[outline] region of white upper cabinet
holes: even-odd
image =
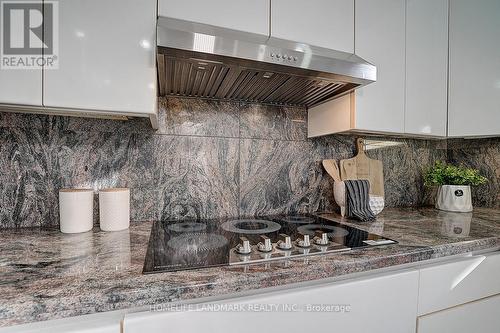
[[[269,28],[270,0],[253,0],[249,1],[241,0],[212,0],[208,1],[202,0],[159,0],[158,5],[158,15],[160,16],[200,23],[267,36],[269,36]]]
[[[59,69],[44,69],[43,105],[47,107],[94,110],[112,114],[148,115],[156,113],[156,71],[155,54],[156,38],[156,0],[121,0],[67,0],[59,2]]]
[[[34,70],[23,70],[25,69],[14,70],[0,69],[0,104],[14,104],[34,106],[42,106],[42,69]]]
[[[42,69],[9,69],[5,68],[0,68],[0,104],[18,104],[34,106],[42,106]],[[28,45],[36,47],[37,36],[32,36],[33,40],[16,39],[12,38],[10,41],[12,47],[19,47]],[[15,31],[11,31],[11,35],[17,37],[22,36],[22,29]],[[14,16],[11,18],[12,26],[16,23],[22,23],[22,19],[16,21]],[[35,54],[31,54],[27,56],[42,56],[41,50]],[[32,2],[41,6],[42,0],[36,2]],[[18,15],[23,12],[17,11]],[[0,18],[0,22],[2,22],[3,18]],[[3,43],[3,37],[0,37]],[[3,35],[3,28],[1,32]]]
[[[352,53],[354,52],[354,0],[311,0],[307,1],[299,0],[272,0],[271,5],[271,37],[279,38],[326,48]]]
[[[500,135],[500,44],[499,40],[500,32],[500,1],[496,0],[450,0],[450,35],[449,45],[450,51],[449,68],[449,106],[448,135],[453,137],[470,136],[485,136]]]
[[[405,91],[405,0],[356,0],[355,25],[356,36],[355,41],[355,53],[367,61],[377,66],[377,81],[356,91],[356,109],[354,123],[355,129],[362,131],[400,133],[404,133]]]
[[[446,136],[447,108],[447,76],[448,54],[448,0],[407,0],[406,27],[406,97],[405,120],[405,133],[419,135]]]
[[[309,137],[341,132],[355,132],[405,134],[442,137],[446,137],[447,111],[448,22],[448,0],[356,0],[355,13],[355,54],[377,66],[377,81],[357,90],[350,96],[344,96],[313,108],[309,110]]]

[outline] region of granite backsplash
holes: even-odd
[[[447,141],[447,160],[451,163],[461,164],[465,166],[479,169],[483,175],[489,179],[487,184],[480,186],[472,187],[472,192],[473,204],[477,206],[500,208],[500,137],[485,139],[451,139]]]
[[[131,220],[138,221],[156,219],[205,218],[244,215],[261,215],[294,212],[331,211],[337,208],[332,197],[332,182],[321,166],[321,160],[327,158],[339,159],[352,157],[355,152],[355,137],[342,134],[307,140],[306,109],[190,99],[160,99],[160,129],[154,132],[146,119],[122,121],[7,113],[0,113],[0,228],[58,225],[58,189],[65,187],[89,187],[97,189],[108,187],[131,187]],[[465,146],[456,140],[431,140],[370,138],[369,156],[382,160],[384,165],[386,206],[415,206],[429,204],[433,201],[432,193],[422,186],[422,169],[436,160],[451,160],[480,168],[492,181],[476,190],[476,205],[498,206],[500,166],[500,139],[467,140]]]

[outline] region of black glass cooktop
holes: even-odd
[[[230,219],[158,221],[153,224],[143,272],[145,274],[229,265],[242,265],[277,260],[285,260],[296,257],[315,255],[344,251],[365,247],[393,244],[397,242],[378,235],[312,215],[280,215],[274,216]]]

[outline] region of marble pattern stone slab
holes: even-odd
[[[335,204],[331,195],[332,185],[322,167],[321,162],[325,155],[318,151],[313,143],[308,141],[286,141],[251,139],[241,139],[240,186],[240,215],[246,216],[255,214],[260,215],[297,212],[301,213],[332,210]]]
[[[101,232],[96,228],[90,232],[72,235],[62,234],[56,229],[32,228],[0,231],[0,327],[108,311],[143,307],[158,306],[175,301],[182,302],[207,297],[235,296],[240,293],[278,286],[292,286],[297,283],[328,278],[347,278],[349,274],[365,272],[372,270],[476,251],[500,247],[500,210],[477,208],[463,226],[468,225],[469,232],[458,237],[449,226],[457,221],[455,215],[431,209],[389,208],[374,222],[359,223],[341,218],[336,214],[323,215],[329,219],[352,225],[397,240],[399,244],[310,257],[245,266],[230,266],[146,275],[142,275],[142,270],[152,222],[132,223],[129,230],[111,233]]]
[[[355,136],[335,135],[307,140],[307,110],[300,108],[182,98],[159,98],[160,129],[154,132],[147,119],[133,119],[128,121],[6,113],[0,113],[0,228],[58,225],[58,190],[63,187],[90,187],[96,190],[108,187],[131,187],[131,216],[134,221],[155,219],[206,218],[235,215],[261,215],[277,213],[332,211],[337,209],[333,199],[332,181],[320,164],[324,158],[343,159],[355,155]],[[367,151],[368,155],[384,162],[386,206],[415,206],[433,204],[435,193],[423,187],[422,174],[424,168],[439,159],[454,161],[480,168],[491,180],[488,184],[474,189],[475,205],[498,207],[500,191],[499,139],[450,141],[448,150],[446,140],[425,140],[369,137],[368,140],[393,143]]]
[[[12,116],[0,122],[0,143],[0,228],[25,227],[47,225],[55,221],[54,210],[55,210],[53,192],[49,182],[51,169],[51,159],[48,138],[48,129],[43,126],[44,118],[35,118],[33,124],[34,128],[29,128],[26,117],[22,117],[20,124],[14,124]]]
[[[240,130],[239,121],[240,103],[230,103],[212,100],[194,99],[160,98],[159,107],[161,116],[159,132],[164,134],[179,135],[206,136],[212,136],[231,137],[235,138],[239,137]]]
[[[395,139],[391,142],[398,144],[377,149],[371,149],[367,151],[367,155],[372,158],[383,161],[385,188],[385,203],[387,207],[410,206],[416,206],[433,204],[434,198],[432,190],[424,187],[423,174],[426,168],[439,160],[446,161],[447,155],[444,142],[438,141],[424,141],[405,139]],[[376,142],[378,139],[367,139]]]
[[[481,174],[488,178],[488,183],[478,186],[472,187],[473,204],[477,206],[495,207],[500,208],[500,138],[488,138],[486,139],[469,140],[459,139],[449,140],[448,157],[448,161],[456,164],[460,164],[469,167],[475,168],[480,170]]]
[[[239,111],[240,115],[240,136],[243,138],[249,138],[260,139],[305,141],[307,140],[307,113],[303,108],[297,107],[274,106],[255,104],[242,104]]]
[[[161,197],[158,201],[162,204],[159,219],[175,219],[198,218],[206,216],[215,217],[225,217],[238,215],[239,155],[239,148],[238,139],[213,137],[182,137],[184,147],[166,156],[161,148],[154,153],[161,161],[162,167],[158,170],[162,176],[158,186],[161,190]],[[175,141],[181,137],[174,137]]]

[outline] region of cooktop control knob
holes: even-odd
[[[322,231],[318,230],[316,231],[316,235],[314,238],[314,243],[317,245],[323,246],[328,245],[329,241],[328,238],[328,234]]]
[[[285,234],[280,234],[279,237],[280,238],[277,243],[278,248],[282,250],[290,250],[292,247],[291,237]]]
[[[262,238],[263,242],[259,242],[257,245],[258,250],[262,252],[269,252],[273,249],[271,241],[269,237],[263,235],[259,236]]]
[[[296,245],[303,248],[307,248],[311,246],[309,235],[300,233],[296,241]]]
[[[237,253],[247,255],[245,254],[250,254],[252,250],[251,249],[250,243],[248,239],[245,237],[240,237],[240,242],[236,247],[236,251]]]

